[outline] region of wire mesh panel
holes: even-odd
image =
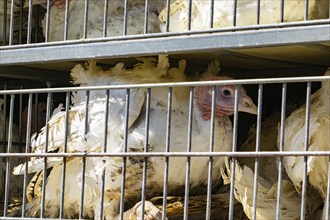
[[[195,32],[207,30],[208,33],[212,31],[225,31],[251,29],[273,28],[286,23],[290,26],[329,24],[329,0],[323,0],[229,0],[225,1],[217,0],[125,0],[119,1],[97,0],[1,0],[0,5],[1,32],[0,39],[4,45],[8,45],[38,42],[46,42],[100,38],[106,37],[110,38],[129,35],[148,35],[157,33],[176,32]]]
[[[328,171],[329,151],[329,69],[326,76],[238,80],[213,75],[219,71],[214,62],[202,76],[202,81],[186,82],[185,61],[180,61],[177,67],[169,67],[165,55],[157,60],[144,58],[131,69],[124,69],[122,62],[107,70],[102,70],[94,61],[76,65],[70,73],[74,83],[81,87],[17,90],[1,90],[0,95],[6,95],[9,104],[2,109],[2,117],[6,123],[3,127],[9,132],[3,132],[6,141],[7,153],[0,154],[4,161],[5,178],[2,218],[58,218],[137,219],[151,216],[157,219],[191,218],[195,216],[202,219],[275,219],[292,218],[327,219],[329,207]],[[26,149],[24,153],[13,152],[15,98],[21,94],[28,94],[26,134]],[[47,124],[36,133],[31,132],[33,97],[37,94],[45,94],[47,103],[44,117]],[[262,118],[269,99],[265,92],[273,84],[279,84],[280,110]],[[21,174],[24,179],[16,182],[23,188],[16,195],[17,203],[13,204],[10,189],[12,182],[10,178]],[[247,123],[238,112],[245,112],[257,122],[247,134],[242,129],[241,123]],[[304,98],[300,106],[293,102],[287,88],[293,88],[295,94],[302,91]],[[62,104],[52,111],[52,99],[59,93],[65,98]],[[245,88],[250,85],[256,86],[257,95],[252,100]],[[22,158],[18,167],[11,163],[17,158]],[[295,84],[304,84],[303,90],[297,90]],[[316,93],[312,85],[320,81]],[[244,144],[240,140],[241,136],[245,139]]]

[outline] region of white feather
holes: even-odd
[[[322,86],[318,91],[311,95],[310,100],[309,131],[309,136],[308,151],[330,151],[330,100],[329,96],[330,92],[330,80],[326,81],[322,82]],[[304,151],[305,141],[305,129],[306,105],[304,105],[295,111],[286,119],[285,123],[284,150],[289,151]],[[328,157],[320,156],[322,157],[316,157],[308,157],[307,170],[308,180],[310,184],[316,188],[324,199],[326,198],[328,173]],[[284,157],[284,164],[288,175],[299,192],[301,191],[303,176],[304,161],[303,157],[293,156],[291,157]],[[329,76],[330,74],[330,69],[324,75]]]
[[[189,0],[173,0],[170,6],[170,20],[169,31],[172,32],[188,31],[189,7]],[[210,29],[211,0],[192,0],[191,15],[191,30],[201,30]],[[213,21],[213,28],[233,27],[234,0],[214,0]],[[251,0],[237,0],[237,5],[236,26],[257,25],[257,1]],[[280,23],[280,19],[281,1],[275,0],[260,0],[260,24],[265,24]],[[284,22],[302,21],[304,20],[305,6],[305,0],[284,0]],[[309,12],[308,19],[312,19],[327,18],[329,11],[329,2],[322,0],[311,0],[309,3]],[[167,11],[166,8],[159,14],[160,26],[162,32],[166,32],[166,18]]]
[[[69,1],[68,36],[69,40],[79,39],[83,38],[85,8],[84,1],[74,0]],[[104,1],[94,0],[90,0],[88,6],[87,38],[96,38],[103,37],[104,6]],[[124,1],[110,1],[108,7],[108,15],[106,20],[107,24],[107,36],[119,36],[124,35]],[[127,13],[127,35],[141,34],[145,33],[144,32],[145,6],[144,1],[140,0],[138,1],[129,1]],[[65,8],[57,8],[54,4],[51,9],[49,24],[49,41],[60,41],[64,39],[64,30]],[[148,23],[148,33],[152,33],[159,32],[159,28],[157,15],[153,11],[160,7],[159,0],[149,0]],[[46,30],[46,18],[42,20],[43,29],[44,35]]]

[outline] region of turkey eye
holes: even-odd
[[[231,96],[231,92],[228,90],[226,89],[222,91],[223,95],[226,97]]]

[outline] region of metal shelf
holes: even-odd
[[[330,21],[326,19],[327,23],[321,25],[299,26],[292,26],[277,28],[271,28],[259,30],[240,30],[233,32],[222,32],[191,34],[187,34],[175,36],[159,34],[155,34],[145,38],[134,38],[130,37],[124,38],[102,39],[59,42],[8,46],[0,47],[0,65],[20,65],[38,63],[69,61],[76,61],[90,59],[107,59],[154,55],[165,53],[174,54],[185,54],[209,52],[217,52],[226,50],[280,46],[301,44],[318,43],[326,46],[330,41]]]

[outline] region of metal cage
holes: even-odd
[[[0,89],[1,191],[0,219],[29,219],[46,218],[143,219],[155,210],[154,217],[163,219],[261,219],[263,210],[272,210],[267,218],[278,219],[285,218],[316,219],[320,218],[329,219],[330,185],[329,149],[308,149],[316,139],[310,135],[313,130],[315,97],[330,80],[329,76],[320,76],[330,65],[330,4],[328,0],[79,0],[0,0]],[[135,57],[155,56],[168,53],[172,60],[187,59],[192,82],[173,82],[71,87],[69,71],[78,62],[94,59],[106,67],[122,62],[129,67],[134,65]],[[207,85],[211,99],[208,124],[200,148],[196,147],[195,91]],[[232,114],[223,122],[218,122],[217,107],[218,87],[232,85],[234,92]],[[225,75],[234,76],[237,80],[195,81],[194,75],[215,59],[220,59]],[[287,120],[299,109],[302,129],[300,135],[304,143],[295,148],[285,143],[294,131]],[[258,107],[256,117],[239,112],[239,96],[244,89]],[[219,123],[226,123],[230,135],[226,136],[229,144],[219,150],[216,140]],[[319,158],[323,159],[316,169],[323,171],[323,177],[310,177],[311,164]],[[300,165],[293,173],[287,174],[289,158],[296,158]],[[175,89],[184,89],[188,94],[182,102],[174,99]],[[53,129],[57,122],[60,127],[58,133],[61,145],[54,144]],[[99,124],[91,124],[90,116],[96,109],[100,112]],[[72,134],[72,117],[78,112],[79,121],[76,131]],[[330,132],[326,127],[318,138],[329,142]],[[263,141],[268,134],[273,134],[273,146],[267,146]],[[97,142],[84,143],[91,140],[93,129],[99,132]],[[98,100],[94,99],[95,94],[102,94],[101,110],[97,108]],[[80,94],[79,109],[75,105],[73,94]],[[121,103],[121,109],[112,109],[114,99]],[[144,100],[137,115],[134,103]],[[322,178],[322,184],[309,182],[311,178]],[[325,101],[315,109],[330,108]],[[130,128],[132,114],[138,122]],[[143,91],[143,98],[136,96],[136,91]],[[270,126],[266,121],[276,114]],[[164,141],[154,147],[153,143],[159,139]],[[135,141],[133,137],[138,132],[140,141]],[[181,104],[180,110],[174,109],[177,102]],[[121,121],[115,127],[111,120]],[[158,119],[154,114],[158,111],[162,112]],[[176,168],[172,166],[173,161],[179,161]],[[155,131],[155,124],[163,128]],[[98,168],[97,172],[91,172],[94,166]],[[266,170],[270,162],[273,169]],[[163,100],[153,105],[157,98]],[[325,124],[330,122],[326,115]],[[302,177],[294,176],[295,171]],[[55,108],[61,103],[63,108]]]
[[[306,214],[307,176],[307,159],[313,156],[330,156],[329,151],[288,151],[284,150],[285,115],[287,99],[287,87],[302,82],[306,83],[306,114],[305,139],[308,144],[309,132],[310,99],[312,82],[329,81],[330,77],[306,77],[267,79],[235,80],[196,82],[149,84],[141,84],[110,86],[32,89],[0,91],[0,95],[6,95],[10,99],[8,133],[6,140],[6,153],[1,153],[1,157],[5,160],[5,187],[3,211],[3,219],[9,219],[8,212],[10,208],[9,192],[11,171],[11,160],[18,158],[25,162],[32,157],[37,157],[45,162],[42,169],[44,173],[50,172],[46,163],[51,163],[45,158],[63,158],[61,165],[65,171],[67,164],[65,158],[79,158],[81,162],[81,189],[79,218],[84,218],[84,186],[90,183],[85,180],[86,158],[108,158],[111,162],[112,158],[121,158],[122,162],[120,201],[120,215],[123,219],[125,194],[126,170],[133,164],[128,164],[129,158],[141,158],[139,163],[144,166],[138,167],[143,178],[135,181],[142,181],[140,198],[143,204],[148,198],[148,176],[147,168],[150,164],[146,158],[164,158],[165,170],[157,170],[164,174],[164,182],[159,196],[163,195],[162,207],[164,220],[166,213],[166,197],[170,195],[166,192],[172,187],[167,183],[169,168],[170,158],[181,157],[186,159],[185,167],[180,168],[186,170],[184,189],[184,196],[182,212],[184,218],[188,218],[190,210],[188,205],[190,200],[193,196],[190,191],[190,182],[189,175],[196,170],[191,170],[193,158],[207,158],[208,167],[204,172],[208,173],[207,178],[206,202],[204,214],[206,219],[219,217],[211,216],[212,200],[212,189],[214,182],[212,178],[212,168],[217,158],[231,157],[231,179],[227,197],[229,206],[226,210],[229,219],[234,219],[234,209],[235,179],[235,160],[245,156],[255,160],[253,192],[253,218],[257,217],[258,203],[258,170],[262,169],[258,163],[260,158],[273,158],[278,161],[277,192],[277,203],[275,216],[279,219],[281,214],[282,176],[283,158],[290,156],[299,156],[304,157],[304,176],[301,197],[301,214],[300,218],[304,219]],[[166,142],[169,145],[171,136],[172,94],[173,88],[185,86],[191,88],[188,109],[190,120],[193,113],[193,91],[196,86],[205,86],[210,85],[214,88],[223,85],[235,85],[236,91],[239,89],[238,85],[254,84],[258,85],[258,107],[256,141],[255,151],[240,152],[237,141],[238,133],[238,98],[235,94],[235,107],[233,121],[233,133],[231,151],[214,151],[212,139],[217,135],[214,131],[214,123],[210,123],[210,145],[203,151],[191,151],[192,120],[189,121],[187,133],[188,140],[183,140],[188,148],[184,151],[176,152],[174,146],[164,146],[165,151],[148,152],[149,131],[145,133],[145,143],[140,152],[130,150],[127,146],[130,133],[128,127],[128,119],[130,112],[130,92],[136,89],[145,88],[147,92],[146,100],[145,129],[148,131],[150,122],[149,116],[153,110],[150,109],[150,101],[153,89],[163,87],[168,88],[168,100],[167,109]],[[101,147],[99,151],[89,152],[85,149],[80,152],[69,152],[70,135],[68,137],[69,123],[68,115],[73,111],[70,107],[70,93],[75,92],[85,92],[86,99],[84,111],[92,111],[93,107],[89,105],[90,94],[94,91],[100,91],[107,100],[104,122],[108,120],[110,94],[116,90],[125,90],[125,113],[124,146],[121,152],[109,152],[106,146],[110,141],[105,135],[101,139]],[[52,98],[57,92],[66,97],[64,113],[66,119],[62,122],[65,128],[62,132],[64,139],[64,151],[56,153],[47,152],[47,147],[42,151],[29,153],[30,140],[29,138],[31,126],[32,96],[42,93],[47,93],[47,108],[46,121],[50,120]],[[262,110],[263,106],[263,87],[275,83],[280,83],[282,92],[280,127],[279,134],[279,146],[278,151],[264,151],[260,145]],[[28,116],[26,146],[25,152],[13,152],[12,128],[13,124],[14,98],[20,94],[28,94]],[[57,217],[65,219],[64,212],[65,208],[64,199],[66,175],[64,170],[61,175],[61,197]],[[45,187],[48,185],[45,178],[40,185],[42,189],[41,196],[40,211],[38,215],[46,217],[47,210],[45,192],[52,189]],[[27,206],[27,201],[25,195],[28,189],[28,173],[26,168],[24,175],[23,190],[20,194],[21,202],[19,206],[24,210]],[[107,169],[104,169],[100,183],[103,188],[99,195],[102,204],[108,191],[104,189]],[[212,93],[213,107],[211,121],[215,121],[215,92]],[[88,113],[84,117],[85,124],[84,133],[90,132],[88,125]],[[106,133],[111,131],[108,123],[99,129]],[[104,207],[100,205],[100,218],[103,218]],[[50,123],[45,129],[47,142]],[[325,207],[329,210],[328,203],[325,203]],[[24,211],[19,218],[25,217]],[[329,198],[329,188],[326,196]],[[309,146],[305,143],[305,150]]]

